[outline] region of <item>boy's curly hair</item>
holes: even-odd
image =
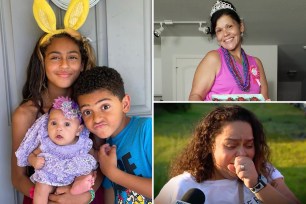
[[[194,132],[193,138],[180,155],[172,163],[169,177],[176,176],[186,171],[190,173],[195,179],[199,183],[212,178],[214,171],[213,150],[216,136],[221,133],[225,124],[229,122],[240,121],[246,122],[251,125],[253,133],[255,150],[255,155],[253,159],[254,164],[257,171],[267,177],[269,177],[269,170],[266,165],[269,161],[270,152],[266,140],[262,125],[255,115],[250,111],[237,105],[232,106],[220,106],[201,119]]]
[[[95,67],[89,70],[82,73],[77,80],[74,85],[74,92],[73,96],[74,100],[78,100],[76,99],[81,95],[88,94],[100,89],[109,91],[120,99],[120,101],[124,98],[125,94],[124,83],[120,75],[115,69],[104,66],[102,67]]]

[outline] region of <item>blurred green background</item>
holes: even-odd
[[[301,108],[302,104],[274,103],[250,103],[238,104],[252,111],[259,119],[263,124],[271,151],[271,160],[273,165],[284,175],[286,184],[296,196],[300,199],[301,203],[306,203],[306,111]],[[219,105],[229,105],[220,103],[203,103],[199,104],[191,103],[155,103],[154,106],[154,196],[156,197],[164,184],[169,180],[168,175],[168,169],[170,162],[182,149],[189,140],[196,125],[202,117]]]

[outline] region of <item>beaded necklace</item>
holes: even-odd
[[[248,62],[247,57],[243,49],[241,48],[242,59],[243,71],[243,77],[240,73],[235,60],[231,54],[230,55],[229,51],[222,47],[221,46],[223,54],[224,55],[227,66],[228,67],[230,72],[234,78],[236,83],[241,90],[245,92],[248,92],[250,88],[250,81],[249,70],[249,66]]]

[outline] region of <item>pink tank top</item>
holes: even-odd
[[[223,55],[221,47],[217,50],[220,56],[221,62],[221,67],[218,73],[210,90],[206,96],[205,100],[212,100],[212,95],[215,94],[259,94],[260,92],[260,86],[256,80],[256,75],[251,73],[251,72],[256,73],[256,70],[258,74],[259,74],[259,70],[258,68],[254,57],[247,55],[249,65],[250,83],[250,88],[248,92],[242,91],[236,83],[236,82],[230,71],[227,66],[225,59]],[[243,67],[241,64],[237,63],[238,68],[241,74],[242,72],[243,74]],[[259,75],[257,75],[257,80],[258,78]]]

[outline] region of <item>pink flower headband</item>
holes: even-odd
[[[56,100],[55,98],[52,108],[60,110],[63,112],[65,117],[69,119],[76,118],[78,118],[81,124],[82,121],[81,114],[79,107],[77,103],[72,100],[68,97],[58,97]]]

